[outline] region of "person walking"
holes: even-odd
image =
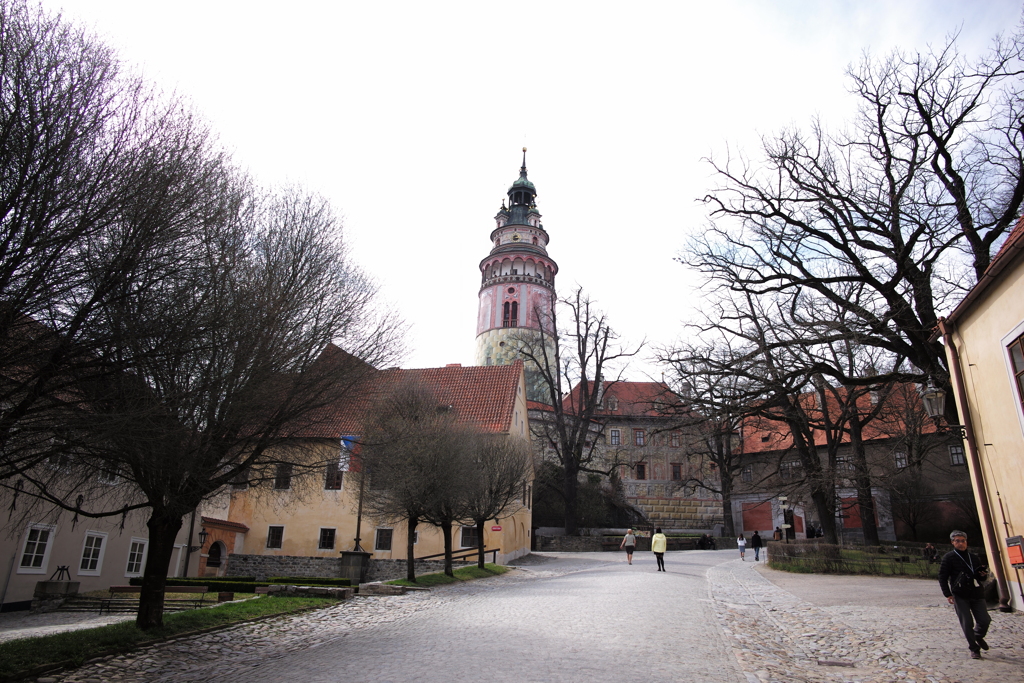
[[[627,530],[619,549],[625,549],[627,556],[627,561],[630,566],[632,563],[632,559],[636,544],[636,538],[631,528]]]
[[[980,649],[989,650],[985,637],[991,622],[984,596],[982,584],[988,576],[988,570],[980,557],[967,551],[967,536],[964,531],[955,530],[949,535],[954,549],[944,555],[941,561],[938,576],[940,587],[948,602],[953,605],[959,622],[967,642],[973,659],[981,659]]]
[[[666,571],[664,563],[664,557],[667,547],[667,538],[662,532],[662,528],[655,528],[655,533],[652,538],[651,549],[655,556],[657,561],[658,571]]]
[[[759,561],[759,554],[762,547],[762,539],[760,536],[758,531],[755,531],[751,539],[751,546],[754,552],[755,561]]]
[[[739,550],[741,559],[743,561],[745,561],[745,555],[746,541],[745,537],[741,534],[737,539],[737,546]]]

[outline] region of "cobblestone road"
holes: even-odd
[[[358,598],[325,610],[238,626],[228,630],[183,639],[91,664],[63,675],[38,679],[42,683],[150,682],[187,683],[208,680],[241,683],[356,681],[585,681],[589,682],[678,681],[755,683],[928,681],[934,683],[1005,683],[1024,680],[1024,615],[994,613],[989,652],[981,662],[968,659],[950,607],[945,607],[932,582],[852,577],[814,577],[799,583],[790,576],[787,590],[772,583],[749,563],[738,562],[734,551],[667,553],[668,573],[656,573],[652,557],[640,553],[630,567],[616,554],[547,554],[525,559],[523,569],[499,577],[403,596]]]

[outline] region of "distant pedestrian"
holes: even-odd
[[[938,552],[934,545],[928,542],[923,550],[923,555],[926,560],[930,564],[937,562],[938,556]]]
[[[743,561],[745,561],[745,555],[746,541],[745,537],[741,534],[737,539],[737,546],[739,550],[741,559]]]
[[[627,561],[630,566],[632,563],[632,559],[636,544],[636,538],[631,528],[627,530],[619,549],[625,549],[627,556]]]
[[[664,557],[667,547],[667,538],[662,532],[661,528],[655,528],[655,532],[652,538],[651,547],[657,561],[658,571],[666,571],[664,563]]]
[[[773,540],[777,541],[781,541],[782,539],[782,532],[781,528],[777,526],[774,532],[773,536]]]
[[[943,595],[954,608],[971,653],[972,659],[981,659],[980,649],[990,649],[985,639],[991,620],[987,610],[982,584],[988,576],[988,570],[981,558],[967,550],[967,537],[964,532],[956,530],[949,535],[954,548],[942,558],[938,574],[938,578]]]
[[[755,531],[751,539],[751,546],[754,551],[755,557],[755,561],[759,561],[759,554],[762,547],[762,539],[760,536],[758,531]]]

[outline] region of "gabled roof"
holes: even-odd
[[[973,287],[947,318],[948,323],[954,323],[968,311],[978,299],[982,298],[990,287],[995,283],[1003,272],[1018,262],[1024,253],[1024,216],[1022,216],[992,260],[979,282]]]
[[[298,436],[309,438],[325,438],[336,439],[344,435],[361,435],[368,412],[372,409],[376,399],[396,387],[406,383],[421,385],[431,392],[439,405],[451,406],[457,423],[471,425],[485,432],[497,434],[507,432],[511,427],[514,408],[523,370],[522,361],[517,361],[511,365],[493,366],[471,366],[451,365],[439,368],[407,369],[396,368],[368,373],[364,380],[343,399],[325,409],[315,424]]]

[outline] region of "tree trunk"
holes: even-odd
[[[147,523],[149,530],[149,540],[136,624],[143,631],[163,627],[164,598],[167,575],[176,537],[182,525],[182,517],[154,511]]]
[[[834,495],[834,491],[830,490],[822,490],[818,487],[811,491],[811,498],[817,512],[821,526],[824,539],[827,543],[835,545],[838,544],[838,536],[834,511],[830,505],[830,501]]]
[[[862,427],[859,419],[854,415],[849,422],[851,442],[855,471],[855,487],[857,492],[858,506],[865,546],[879,546],[879,539],[875,513],[875,506],[871,489],[871,480],[862,435]]]
[[[453,555],[452,522],[447,522],[441,525],[444,542],[444,572],[446,576],[454,577],[452,553]]]
[[[414,544],[416,528],[419,520],[414,514],[407,517],[407,576],[406,578],[409,582],[416,583],[414,548]]]
[[[577,502],[578,492],[578,473],[575,468],[566,467],[565,470],[563,486],[565,507],[564,512],[565,534],[568,536],[574,536],[578,534]]]
[[[731,478],[722,467],[720,468],[721,476],[721,489],[723,512],[723,536],[726,538],[736,538],[735,525],[731,503],[732,499],[732,483]]]
[[[479,569],[485,569],[484,537],[484,535],[486,520],[476,520],[477,533],[478,539],[477,545],[478,551],[477,556]]]

